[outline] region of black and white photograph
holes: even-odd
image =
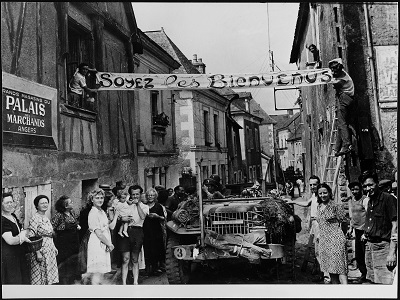
[[[398,176],[398,2],[29,2],[1,2],[2,130],[2,225],[1,264],[2,298],[373,298],[398,299],[397,248]]]

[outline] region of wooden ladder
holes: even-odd
[[[335,112],[330,133],[328,150],[328,154],[326,158],[321,182],[325,182],[332,187],[332,194],[336,200],[335,196],[337,189],[337,185],[338,177],[340,166],[342,162],[342,156],[336,157],[333,152],[333,148],[335,144],[335,140],[337,132],[337,121],[336,114]],[[314,235],[310,235],[303,262],[301,268],[302,271],[305,271],[309,262],[316,264],[316,259],[314,256],[310,261],[310,255],[313,251],[314,247],[313,243]]]
[[[336,194],[339,170],[342,162],[342,156],[335,157],[333,149],[337,133],[337,118],[335,113],[331,128],[329,141],[328,152],[325,162],[325,165],[323,171],[322,182],[325,182],[331,186],[333,196],[336,200]]]

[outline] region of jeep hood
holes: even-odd
[[[211,213],[224,213],[241,212],[254,211],[255,207],[259,206],[259,201],[256,202],[252,201],[245,201],[235,202],[231,201],[233,202],[226,202],[215,204],[204,204],[203,209],[203,215],[208,215]]]

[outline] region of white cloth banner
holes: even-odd
[[[99,86],[99,90],[162,90],[199,89],[220,89],[228,87],[234,89],[247,88],[268,88],[299,87],[326,84],[332,81],[332,73],[327,67],[323,69],[313,69],[307,70],[287,71],[259,74],[148,74],[97,72],[96,75]]]

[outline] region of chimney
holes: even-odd
[[[197,54],[194,54],[193,57],[192,63],[200,73],[205,74],[205,69],[206,65],[202,62],[202,58],[197,58]]]
[[[245,100],[245,111],[249,113],[250,113],[249,102],[249,101],[246,97]]]

